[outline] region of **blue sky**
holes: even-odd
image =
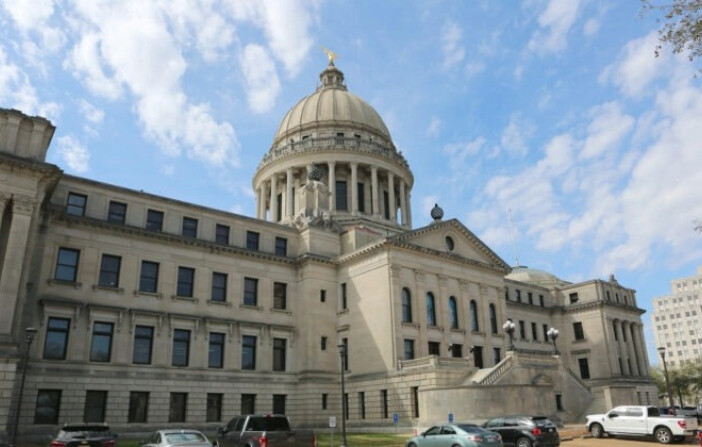
[[[642,17],[639,1],[570,0],[484,1],[380,1],[204,0],[104,1],[0,0],[0,106],[47,117],[58,127],[47,158],[68,173],[250,216],[255,215],[251,179],[285,112],[301,98],[313,92],[327,60],[319,46],[332,48],[350,89],[378,110],[416,175],[411,200],[415,227],[430,223],[429,211],[435,202],[445,210],[445,218],[458,218],[508,262],[547,270],[570,282],[613,275],[624,285],[636,289],[639,306],[650,311],[652,298],[669,293],[671,279],[694,274],[702,261],[702,234],[693,232],[693,220],[702,218],[702,189],[699,184],[702,161],[702,87],[693,64],[668,52],[653,56],[657,41],[655,12]],[[649,315],[644,315],[650,360],[657,363]]]

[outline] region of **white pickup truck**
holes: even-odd
[[[694,436],[698,427],[696,418],[683,416],[661,416],[658,408],[651,406],[618,406],[604,414],[586,415],[586,428],[595,439],[604,435],[637,437],[652,436],[659,442],[665,444],[681,441],[687,436]]]

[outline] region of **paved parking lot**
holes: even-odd
[[[560,443],[562,447],[645,447],[662,446],[651,438],[635,439],[624,439],[607,437],[598,439],[588,438],[576,437],[571,440]],[[686,442],[671,445],[679,445],[688,446],[695,445],[699,446],[699,441],[688,439]]]

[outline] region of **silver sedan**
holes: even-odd
[[[205,435],[201,431],[186,429],[165,429],[153,432],[147,440],[140,445],[144,447],[212,447],[211,443]]]

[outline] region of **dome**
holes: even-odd
[[[563,280],[550,273],[542,270],[526,267],[528,266],[515,266],[509,274],[505,276],[506,279],[533,284],[545,287],[560,287],[571,284]]]
[[[273,148],[291,139],[298,140],[303,137],[303,132],[333,127],[337,129],[348,128],[364,132],[378,137],[388,145],[392,145],[390,134],[387,127],[377,111],[361,98],[347,91],[342,72],[330,64],[320,75],[321,84],[314,93],[302,99],[289,110],[283,118],[274,138]]]

